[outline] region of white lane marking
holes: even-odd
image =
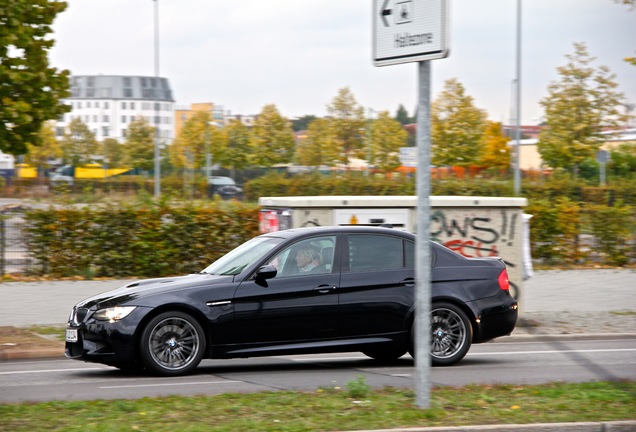
[[[105,367],[103,368],[82,368],[60,369],[36,370],[24,370],[20,371],[0,372],[0,375],[27,374],[44,373],[49,373],[79,371],[85,371],[106,370],[109,368]]]
[[[217,384],[227,384],[238,383],[243,382],[236,380],[229,380],[225,381],[221,381],[199,382],[171,383],[144,384],[134,385],[128,385],[106,386],[100,386],[99,389],[110,389],[133,388],[153,387],[176,386],[202,385]]]
[[[631,352],[636,351],[636,348],[633,349],[599,349],[577,350],[557,350],[535,351],[515,351],[499,352],[495,351],[491,352],[475,353],[468,353],[467,357],[468,356],[481,356],[504,355],[516,355],[539,354],[547,354],[570,353],[591,353],[614,352]]]

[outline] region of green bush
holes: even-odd
[[[634,208],[620,204],[613,207],[598,205],[592,205],[587,208],[589,223],[592,234],[605,262],[608,264],[622,266],[628,263],[634,250],[634,230],[636,227],[634,223]]]

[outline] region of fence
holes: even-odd
[[[22,273],[30,274],[35,266],[35,261],[29,250],[24,233],[24,228],[26,223],[24,217],[24,208],[19,204],[10,204],[0,208],[0,276],[4,276],[7,274]]]

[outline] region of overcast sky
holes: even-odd
[[[160,75],[169,79],[177,106],[185,107],[198,102],[212,102],[235,114],[258,114],[264,105],[274,103],[284,116],[291,118],[309,114],[322,116],[340,88],[349,87],[359,103],[367,109],[396,111],[402,103],[412,115],[417,102],[417,63],[412,63],[374,68],[372,61],[372,0],[159,0]],[[556,68],[567,63],[566,55],[574,52],[573,42],[585,42],[596,66],[607,65],[615,75],[620,89],[631,103],[636,103],[636,68],[623,61],[623,57],[636,56],[636,11],[610,0],[523,0],[522,6],[522,117],[524,124],[537,124],[544,111],[538,103],[546,95],[548,83],[558,79]],[[450,0],[450,54],[449,58],[432,61],[432,98],[442,90],[445,79],[457,78],[474,99],[476,106],[486,110],[490,119],[507,123],[510,118],[516,49],[516,0]],[[69,69],[75,75],[154,75],[154,2],[150,0],[68,0],[69,7],[54,22],[55,45],[49,58],[55,67]]]

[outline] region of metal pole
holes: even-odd
[[[516,95],[515,99],[516,107],[516,149],[514,166],[514,192],[515,196],[519,196],[521,192],[520,161],[521,120],[521,14],[521,0],[517,0],[517,27],[516,50]]]
[[[430,408],[430,304],[431,290],[430,267],[430,241],[429,237],[430,213],[430,194],[431,190],[430,157],[431,142],[430,135],[430,94],[431,70],[430,61],[423,61],[418,63],[418,88],[417,149],[418,160],[417,165],[417,231],[416,254],[416,297],[415,338],[416,342],[415,353],[415,376],[416,404],[421,408]]]
[[[156,85],[155,90],[155,137],[154,160],[154,194],[155,198],[159,198],[161,194],[160,175],[160,127],[159,123],[160,117],[159,103],[157,95],[160,87],[159,82],[159,31],[158,8],[158,0],[153,0],[154,4],[154,57],[155,62],[154,67],[155,81]]]
[[[369,132],[367,140],[367,164],[365,173],[368,177],[370,175],[371,155],[372,138],[373,116],[373,109],[369,107],[368,114],[369,114],[368,127]]]

